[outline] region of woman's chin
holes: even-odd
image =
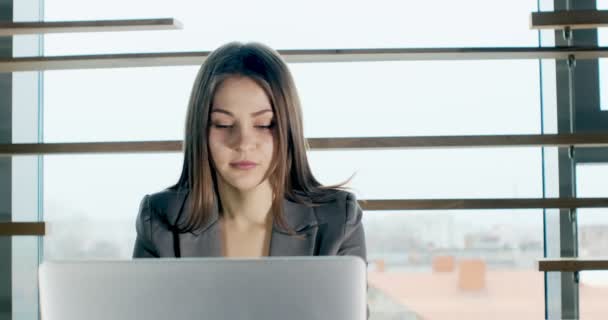
[[[250,192],[254,190],[260,185],[260,181],[243,181],[244,179],[242,180],[229,182],[229,185],[234,189],[238,191],[243,193],[246,192]]]

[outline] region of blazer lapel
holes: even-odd
[[[219,223],[214,223],[202,233],[184,233],[180,234],[180,241],[182,257],[222,257],[221,236]]]
[[[220,228],[218,223],[219,215],[219,211],[216,203],[207,222],[199,228],[193,231],[179,234],[179,240],[181,255],[183,257],[218,257],[222,256],[222,249]],[[190,213],[189,207],[185,206],[190,195],[188,190],[182,196],[180,209],[173,211],[178,213],[172,222],[173,226],[179,225],[183,227]]]
[[[269,254],[271,256],[311,256],[316,254],[316,239],[319,226],[315,214],[314,209],[303,204],[298,203],[285,199],[283,204],[286,221],[296,233],[294,236],[274,223],[271,236]]]
[[[317,239],[319,224],[315,214],[314,209],[303,204],[284,199],[283,205],[286,222],[296,232],[293,236],[286,230],[274,224],[271,235],[269,252],[269,256],[309,256],[316,255]],[[181,257],[222,257],[222,237],[219,222],[219,210],[217,202],[207,222],[199,228],[191,232],[179,234]],[[172,226],[183,225],[190,213],[186,204],[190,194],[188,189],[178,193],[179,197],[175,203],[176,207],[170,211],[175,213],[174,217],[169,217],[169,222]]]

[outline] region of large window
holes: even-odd
[[[538,34],[528,29],[528,15],[537,8],[534,2],[471,1],[442,3],[443,9],[437,11],[435,2],[369,2],[363,5],[350,2],[313,3],[301,1],[286,8],[282,3],[242,2],[235,5],[260,14],[240,16],[232,3],[214,2],[197,5],[190,3],[94,2],[79,9],[80,4],[48,0],[47,19],[117,18],[116,6],[121,8],[119,17],[173,16],[184,22],[184,31],[90,35],[54,35],[46,37],[45,52],[50,55],[127,52],[209,50],[229,40],[257,40],[278,48],[506,46],[534,46],[538,41]],[[542,255],[542,210],[365,212],[370,268],[370,301],[373,319],[415,318],[446,319],[494,316],[497,310],[510,318],[538,318],[543,316],[543,277],[534,268],[534,261]],[[487,61],[445,62],[402,62],[290,64],[303,102],[306,137],[462,135],[477,134],[540,134],[540,80],[537,61]],[[161,190],[176,180],[182,163],[180,154],[53,156],[45,157],[45,217],[52,229],[45,239],[45,258],[129,258],[134,240],[134,219],[140,199],[145,194]],[[541,152],[538,148],[363,151],[310,151],[309,156],[315,173],[323,183],[337,183],[356,173],[351,186],[361,199],[402,198],[496,198],[541,197]],[[197,67],[148,68],[46,72],[45,82],[45,142],[91,141],[173,140],[182,138],[186,103]],[[485,11],[502,13],[498,15],[479,15]]]
[[[340,0],[327,2],[322,0],[286,2],[276,0],[246,1],[217,1],[197,2],[186,0],[177,0],[172,2],[136,0],[123,1],[119,0],[93,1],[45,0],[45,16],[46,20],[70,20],[125,18],[176,17],[184,24],[184,31],[134,32],[115,34],[59,34],[46,36],[45,51],[49,55],[66,54],[209,50],[231,40],[257,40],[280,49],[303,48],[443,47],[488,47],[533,46],[537,44],[537,32],[529,30],[529,14],[537,9],[537,1],[520,1],[514,2],[474,0],[453,1],[394,1],[390,0],[370,1],[356,1]]]
[[[606,243],[608,243],[608,211],[605,207],[596,209],[580,209],[578,214],[579,240],[579,256],[589,258],[603,258],[606,254]],[[606,313],[608,309],[605,303],[605,297],[608,296],[608,271],[583,271],[580,276],[580,312],[581,319],[585,318],[592,319],[601,319]],[[577,192],[580,197],[606,197],[606,191],[603,185],[608,178],[608,164],[585,164],[578,166],[577,175]]]
[[[60,55],[211,50],[227,41],[261,41],[277,49],[416,47],[528,47],[552,43],[552,34],[529,30],[529,16],[543,1],[466,0],[462,1],[300,1],[287,4],[280,1],[161,1],[123,0],[87,1],[45,0],[45,20],[72,20],[173,17],[184,23],[184,30],[83,34],[55,34],[45,36],[44,55]],[[543,256],[543,210],[514,210],[364,211],[369,263],[369,300],[372,319],[536,319],[544,317],[544,279],[534,263]],[[303,105],[306,137],[421,136],[528,134],[555,132],[555,62],[495,60],[489,61],[361,62],[290,64]],[[140,154],[45,155],[41,203],[48,230],[43,242],[44,259],[130,259],[135,238],[135,216],[143,195],[159,191],[176,182],[182,166],[181,153],[150,153]],[[361,199],[543,198],[543,154],[541,148],[523,148],[439,149],[352,151],[309,151],[313,173],[325,184],[339,183],[356,173],[350,186]],[[186,107],[197,66],[51,71],[44,72],[43,108],[44,142],[80,142],[182,140]],[[581,253],[598,254],[597,240],[608,230],[595,220],[584,220],[603,215],[584,210],[580,217]],[[603,292],[601,276],[584,273],[581,292],[582,317]],[[594,195],[600,183],[592,179],[601,169],[579,175],[581,196]],[[17,277],[32,279],[33,270],[24,269]],[[35,292],[23,291],[18,293],[35,301]]]

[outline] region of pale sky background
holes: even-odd
[[[71,20],[174,17],[183,22],[184,30],[81,34],[54,34],[45,36],[45,55],[211,50],[231,40],[264,42],[276,49],[307,48],[414,47],[471,47],[538,46],[538,32],[529,29],[529,14],[537,9],[537,2],[528,0],[506,1],[471,0],[461,1],[186,1],[115,0],[93,1],[45,0],[45,20]],[[306,137],[499,134],[537,134],[541,131],[539,61],[501,61],[451,61],[290,64],[302,100]],[[182,139],[186,105],[197,66],[56,71],[45,72],[44,105],[44,142],[163,140]],[[314,172],[323,183],[340,182],[356,172],[352,186],[360,198],[459,198],[542,197],[541,154],[540,148],[486,148],[470,149],[360,151],[318,151],[308,153]],[[135,234],[133,223],[142,195],[161,190],[176,181],[181,169],[181,153],[135,154],[45,156],[44,185],[45,217],[59,229],[75,219],[111,223],[129,239],[121,255],[130,251]],[[464,231],[482,230],[497,224],[507,224],[515,228],[533,228],[542,233],[541,210],[506,211],[439,211]],[[608,166],[588,166],[579,171],[579,195],[604,196],[601,182],[608,178]],[[553,62],[544,61],[545,131],[554,133],[555,75]],[[425,212],[369,212],[364,220],[371,226],[409,224]],[[608,224],[608,211],[581,216],[581,224],[601,221]],[[107,229],[74,236],[83,240],[92,236],[107,237]],[[552,32],[542,32],[542,45],[553,45]],[[552,1],[541,1],[542,10],[552,10]],[[51,232],[46,242],[54,241]]]

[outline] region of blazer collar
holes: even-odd
[[[299,232],[309,227],[318,225],[318,221],[314,209],[304,204],[298,203],[284,198],[283,200],[284,216],[287,223],[294,231]],[[275,223],[272,230],[278,231],[284,233],[288,233],[288,231],[282,228]]]
[[[312,207],[283,198],[283,214],[288,225],[297,233],[309,227],[318,225],[318,220]],[[184,225],[189,215],[189,209],[186,205],[187,201],[190,197],[190,192],[188,189],[176,190],[178,197],[170,211],[169,216],[169,223],[173,226],[180,225]],[[215,224],[219,219],[219,207],[216,202],[207,220],[200,228],[192,231],[192,234],[199,235],[207,230]],[[288,234],[288,231],[282,228],[275,223],[273,226],[273,232],[276,232]]]

